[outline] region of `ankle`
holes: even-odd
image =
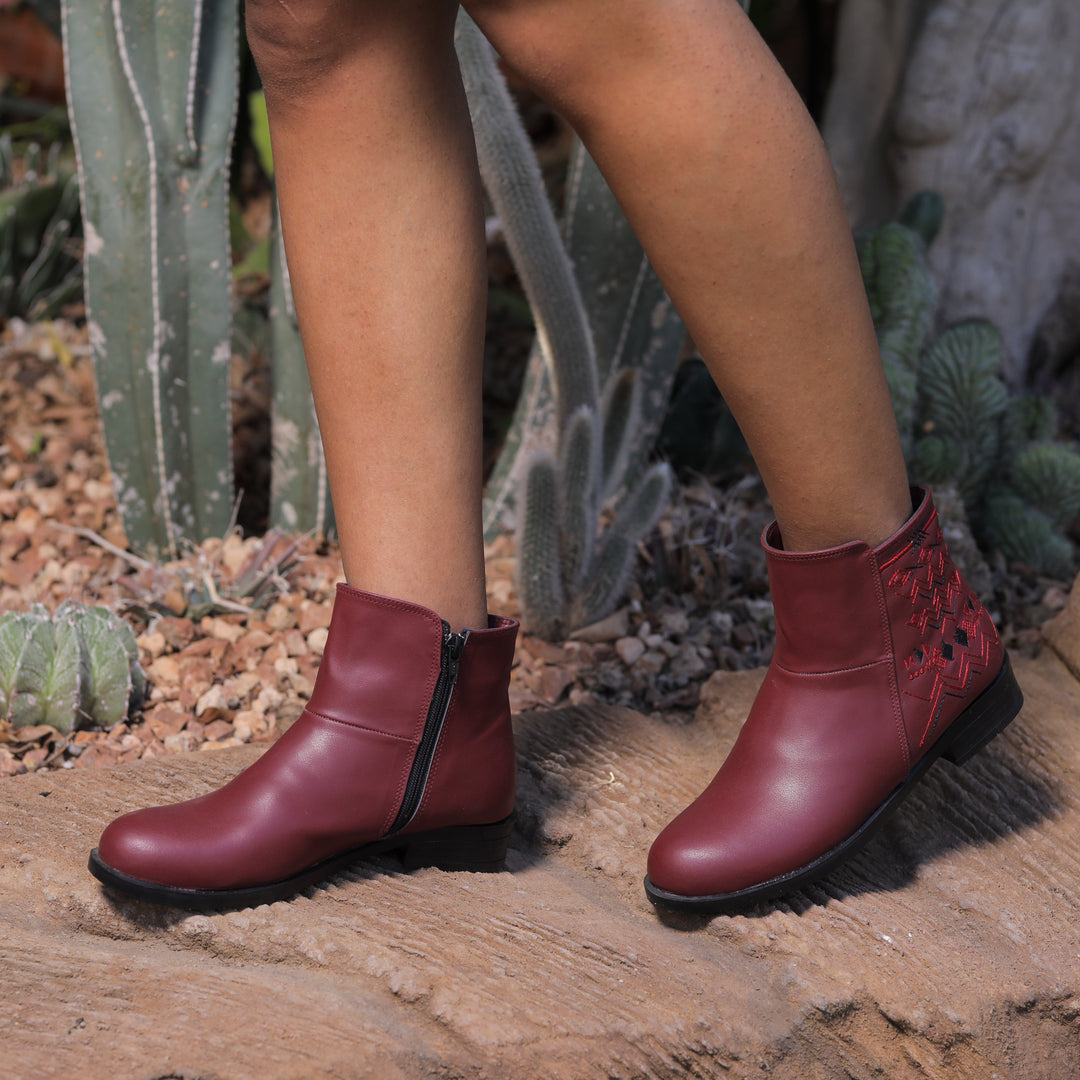
[[[836,513],[824,514],[819,512],[786,514],[782,519],[778,512],[778,522],[784,550],[791,552],[810,552],[830,549],[854,541],[862,541],[874,549],[899,531],[912,515],[913,507],[910,493],[902,499],[894,498],[871,505],[857,504],[834,508]]]

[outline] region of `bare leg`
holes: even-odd
[[[891,534],[911,513],[904,463],[851,237],[824,148],[794,90],[734,0],[471,0],[465,6],[509,63],[569,118],[593,153],[640,237],[748,440],[771,496],[788,550],[821,548],[857,538],[875,544]]]
[[[446,0],[332,0],[288,5],[270,0],[248,0],[248,35],[265,87],[287,254],[326,455],[346,576],[358,588],[424,604],[458,627],[487,625],[479,509],[482,479],[480,382],[486,282],[481,195],[469,120],[451,40],[457,5]]]

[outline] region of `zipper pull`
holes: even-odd
[[[461,657],[469,631],[465,630],[459,634],[450,633],[446,639],[447,659],[447,670],[451,686],[456,680]]]

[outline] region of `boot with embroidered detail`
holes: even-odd
[[[1023,701],[991,618],[951,561],[929,491],[913,488],[914,514],[899,532],[875,548],[859,541],[820,552],[785,552],[776,523],[763,534],[778,635],[774,656],[752,710],[724,764],[702,795],[663,830],[650,850],[645,888],[650,900],[660,908],[705,913],[737,911],[759,901],[786,894],[816,879],[853,853],[938,757],[962,764],[1017,716]]]

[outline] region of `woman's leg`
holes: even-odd
[[[650,850],[646,891],[662,907],[708,913],[730,910],[801,887],[853,851],[938,755],[962,762],[1014,718],[1022,702],[991,619],[951,563],[928,492],[913,509],[895,423],[853,245],[823,146],[797,97],[734,0],[467,0],[465,4],[508,61],[575,124],[625,209],[742,428],[771,495],[779,524],[765,541],[778,635],[773,661],[738,739],[709,788],[662,832]]]
[[[788,549],[814,549],[857,538],[876,543],[893,532],[912,512],[903,458],[849,229],[822,142],[790,84],[734,0],[466,0],[465,6],[509,64],[568,117],[588,145],[641,239],[745,435],[772,498]]]
[[[355,587],[429,606],[457,627],[487,625],[480,515],[482,474],[480,385],[486,284],[481,193],[468,113],[451,38],[457,5],[449,0],[324,0],[286,5],[278,0],[247,0],[248,37],[265,89],[289,268],[326,456],[346,576]]]
[[[514,800],[515,762],[507,690],[518,624],[486,616],[480,526],[480,371],[485,269],[477,166],[452,43],[456,4],[435,0],[247,0],[248,32],[266,90],[289,263],[325,448],[349,586],[339,588],[318,677],[302,716],[257,761],[222,788],[196,800],[126,814],[107,827],[91,860],[91,870],[114,891],[192,909],[247,906],[288,897],[365,855],[400,850],[407,868],[426,865],[477,871],[503,867]],[[450,634],[442,620],[469,630]]]

